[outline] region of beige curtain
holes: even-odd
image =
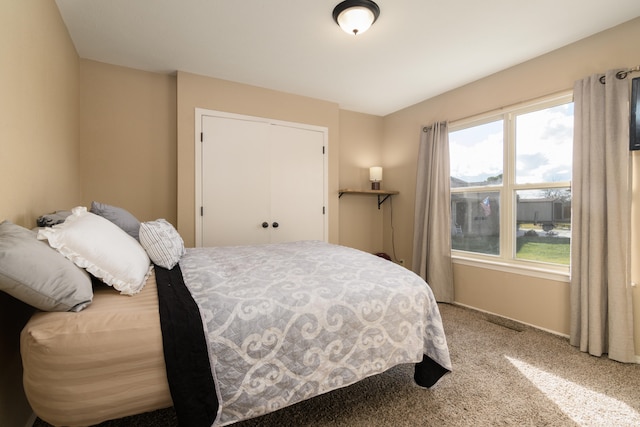
[[[576,82],[574,86],[574,152],[573,157],[571,261],[571,324],[570,343],[597,357],[608,352],[609,358],[622,362],[634,362],[632,298],[630,286],[629,249],[630,222],[629,135],[629,84],[627,79],[616,78],[616,70],[608,71],[601,83],[601,75],[595,75]]]
[[[448,125],[445,121],[422,128],[418,157],[414,226],[413,259],[413,271],[425,279],[432,289],[436,300],[440,302],[453,302],[454,298],[452,265],[451,259],[450,192],[450,175]]]

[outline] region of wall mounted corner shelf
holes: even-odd
[[[372,195],[377,195],[378,201],[378,210],[383,202],[393,195],[399,194],[399,191],[387,190],[365,190],[343,189],[339,189],[339,198],[341,198],[343,194],[349,194]]]

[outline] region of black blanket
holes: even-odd
[[[170,391],[180,427],[210,427],[216,418],[219,405],[213,379],[200,311],[184,283],[182,273],[178,264],[171,271],[154,265],[158,290],[159,308],[165,360]]]

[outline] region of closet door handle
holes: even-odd
[[[274,227],[272,228],[278,228],[279,226],[278,222],[273,222],[272,226]]]
[[[262,228],[268,228],[269,226],[270,225],[266,222],[264,222],[260,225],[262,225]]]

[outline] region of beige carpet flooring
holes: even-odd
[[[640,426],[640,365],[622,364],[603,358],[596,358],[583,353],[569,345],[566,339],[532,328],[457,306],[445,304],[440,306],[453,364],[453,372],[446,375],[434,388],[427,390],[417,386],[412,382],[413,366],[402,366],[343,389],[338,390],[261,417],[235,424],[236,427],[278,426],[368,426],[614,426]],[[168,409],[103,423],[99,427],[175,427],[177,423],[173,409]],[[37,420],[34,427],[47,427],[47,423]]]

